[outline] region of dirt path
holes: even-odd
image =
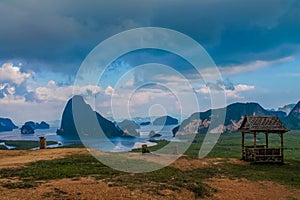
[[[81,148],[56,148],[58,149],[54,149],[36,150],[35,151],[29,150],[1,150],[0,153],[0,169],[2,168],[15,167],[19,167],[23,166],[28,163],[37,161],[42,160],[50,160],[58,158],[62,158],[68,155],[75,154],[86,154],[89,152],[85,149]]]

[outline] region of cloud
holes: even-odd
[[[214,93],[225,92],[225,93],[227,97],[228,98],[237,100],[244,99],[244,96],[242,96],[243,91],[244,92],[251,91],[255,89],[255,86],[251,85],[247,85],[243,84],[233,85],[234,84],[230,82],[230,87],[227,87],[226,84],[225,84],[220,81],[216,82],[218,83],[211,83],[204,85],[200,85],[199,89],[195,90],[200,94],[203,94],[208,95],[212,93]]]
[[[11,63],[4,63],[0,69],[0,98],[11,101],[16,100],[22,100],[30,102],[40,102],[38,103],[53,101],[57,101],[64,102],[68,100],[73,94],[77,94],[85,96],[91,96],[96,95],[101,92],[104,92],[100,86],[94,85],[79,86],[67,85],[61,85],[52,79],[45,84],[38,82],[33,78],[34,72],[28,73],[22,71],[23,65],[15,66]]]
[[[104,92],[100,86],[96,86],[90,85],[82,86],[62,85],[58,84],[52,79],[45,84],[36,81],[33,77],[33,72],[29,73],[21,71],[23,66],[15,66],[11,63],[4,63],[0,69],[0,93],[1,113],[4,116],[13,116],[18,121],[24,120],[25,116],[29,119],[34,119],[38,117],[45,117],[46,115],[40,112],[46,108],[49,113],[50,117],[57,117],[53,119],[58,119],[61,114],[57,114],[63,110],[58,108],[62,108],[67,100],[74,94],[78,94],[89,97]],[[21,114],[23,110],[25,113]]]
[[[130,100],[131,100],[130,103],[132,106],[141,105],[145,105],[149,102],[151,98],[155,98],[155,95],[157,98],[157,93],[149,92],[143,91],[145,92],[139,92],[134,95]]]
[[[250,91],[255,89],[255,86],[247,85],[240,84],[235,86],[234,85],[234,90],[226,90],[226,93],[227,97],[231,98],[232,99],[244,99],[244,96],[241,95],[242,92]]]
[[[52,80],[48,82],[47,86],[37,87],[34,91],[34,95],[36,98],[36,100],[45,102],[52,101],[59,101],[64,102],[71,97],[76,94],[84,96],[92,96],[97,94],[101,92],[102,88],[98,86],[91,85],[81,86],[71,86],[73,85],[67,86],[59,86],[55,83],[56,82]]]
[[[164,1],[154,0],[150,1],[142,0],[133,0],[129,2],[92,0],[85,2],[67,0],[53,3],[49,0],[42,1],[28,0],[17,2],[5,0],[0,2],[0,24],[6,24],[0,27],[1,60],[22,59],[28,63],[27,67],[37,71],[41,68],[74,74],[85,57],[98,43],[113,35],[131,28],[150,26],[169,28],[184,33],[196,40],[206,48],[218,65],[222,65],[230,63],[248,63],[257,60],[270,60],[299,54],[300,34],[299,22],[300,18],[299,14],[300,3],[296,0],[288,1],[242,1],[234,0],[224,1],[218,0],[212,1],[208,0],[200,1],[196,0],[186,1],[175,0],[171,1]]]
[[[226,80],[225,78],[225,81],[223,83],[225,87],[226,90],[233,90],[237,89],[235,88],[233,83],[227,78]]]
[[[11,63],[4,63],[0,68],[0,98],[3,98],[9,96],[13,97],[16,96],[22,96],[26,94],[27,93],[26,84],[27,86],[27,81],[31,79],[34,73],[33,72],[29,73],[21,71],[21,63],[17,66],[15,66]]]
[[[288,63],[294,60],[295,58],[291,56],[290,57],[286,57],[278,59],[268,61],[262,60],[256,60],[252,62],[238,65],[234,65],[220,66],[217,68],[223,77],[224,76],[231,76],[239,74],[246,73],[258,70],[263,68],[270,67],[277,64]],[[220,74],[216,74],[216,70],[211,68],[203,68],[205,69],[201,69],[201,74],[205,77],[213,79],[218,77],[219,75]]]
[[[15,92],[15,88],[16,87],[12,86],[7,88],[7,92],[11,95],[13,95]]]
[[[91,96],[99,94],[105,94],[101,87],[97,86],[88,85],[79,87],[68,86],[61,86],[57,85],[55,81],[51,80],[44,86],[41,86],[28,90],[23,94],[21,95],[16,92],[15,87],[11,86],[7,84],[0,84],[0,93],[1,115],[8,117],[12,116],[11,117],[18,122],[22,122],[30,120],[35,120],[40,121],[41,119],[48,120],[55,120],[60,118],[62,112],[66,102],[70,98],[75,94],[79,94],[87,98],[87,101],[91,106],[92,104]]]
[[[300,50],[300,17],[299,13],[300,2],[296,0],[287,1],[276,1],[272,0],[262,1],[257,0],[249,1],[196,0],[184,1],[134,0],[124,3],[116,0],[106,1],[89,0],[88,2],[67,0],[54,2],[49,0],[42,1],[32,0],[16,1],[2,0],[0,4],[0,33],[0,62],[4,63],[0,69],[0,97],[1,103],[10,101],[12,106],[18,104],[20,109],[22,104],[30,111],[30,105],[36,114],[39,107],[44,108],[63,104],[72,94],[74,88],[79,93],[88,96],[94,95],[103,97],[105,103],[115,84],[109,84],[98,86],[90,86],[71,88],[72,81],[81,63],[91,50],[103,40],[113,35],[131,28],[150,26],[161,27],[173,29],[189,36],[202,45],[206,49],[218,66],[223,76],[230,76],[242,73],[246,73],[285,62],[299,56]],[[187,76],[196,74],[187,63],[165,52],[155,52],[149,49],[141,53],[125,57],[123,62],[118,65],[124,65],[120,73],[125,72],[137,65],[152,62],[160,63],[171,66],[179,72]],[[193,87],[202,94],[224,90],[229,98],[242,98],[245,92],[253,91],[256,87],[249,85],[236,85],[227,81],[220,83],[216,82],[205,85],[194,84]],[[175,88],[182,94],[190,88],[177,80],[169,74],[165,74],[160,82],[167,86]],[[150,74],[138,74],[128,81],[126,87],[134,87],[136,82],[147,79]],[[136,96],[137,102],[151,102],[151,98],[160,93],[140,93],[140,97]],[[121,67],[113,66],[108,74],[107,79],[115,83],[119,78],[116,74]],[[209,68],[202,71],[214,77]],[[14,63],[22,62],[23,66],[16,66],[7,62]],[[66,78],[71,77],[69,82],[65,83]]]
[[[105,94],[107,95],[111,95],[109,96],[113,95],[114,91],[114,88],[113,87],[109,85],[109,87],[108,85],[106,89],[105,90]]]
[[[13,121],[20,125],[29,120],[39,121],[44,120],[55,120],[59,119],[62,113],[65,103],[60,102],[56,101],[49,102],[45,104],[41,104],[40,102],[32,101],[31,102],[27,101],[26,101],[25,97],[20,96],[16,96],[8,95],[6,97],[2,98],[0,98],[1,110],[1,115],[9,118],[13,119]]]
[[[228,90],[233,90],[237,89],[235,88],[233,83],[232,83],[228,78],[223,81],[219,80],[216,81],[216,83],[209,82],[205,85],[211,90],[219,91]]]
[[[130,116],[146,116],[150,112],[152,105],[159,105],[166,110],[169,114],[180,113],[180,106],[178,106],[178,100],[176,96],[171,92],[157,85],[148,86],[143,87],[136,90],[129,87],[124,87],[120,89],[113,88],[109,87],[105,89],[109,91],[101,95],[97,95],[95,102],[96,106],[95,107],[99,112],[105,115],[111,116],[113,113],[113,117],[118,119],[127,118]],[[113,95],[110,94],[113,89],[114,91]]]
[[[266,67],[271,67],[272,65],[284,63],[293,61],[295,59],[292,57],[285,57],[283,58],[277,59],[269,61],[256,60],[256,61],[249,63],[241,65],[227,66],[223,67],[219,67],[219,69],[222,75],[228,76],[237,74],[250,72],[253,71]]]
[[[0,69],[0,83],[3,82],[11,83],[19,85],[25,81],[25,80],[29,79],[32,75],[31,73],[22,72],[20,71],[20,67],[16,66],[15,66],[11,63],[4,63]]]

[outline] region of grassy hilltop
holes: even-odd
[[[189,166],[178,167],[180,163],[192,164],[199,160],[198,154],[204,135],[198,134],[195,138],[192,144],[183,157],[171,165],[162,169],[153,172],[136,174],[121,172],[110,168],[102,164],[89,154],[74,154],[61,158],[32,162],[22,167],[12,168],[4,168],[0,169],[0,185],[5,188],[15,189],[26,188],[37,188],[46,182],[53,180],[60,180],[66,178],[77,180],[83,177],[89,177],[106,183],[110,187],[123,187],[133,191],[136,190],[142,191],[150,195],[164,195],[159,191],[166,190],[177,192],[183,189],[194,193],[195,197],[202,197],[214,194],[216,190],[204,182],[210,178],[219,178],[226,177],[230,179],[245,179],[251,181],[271,181],[283,185],[288,188],[300,188],[300,156],[299,137],[300,131],[291,131],[285,135],[285,159],[286,163],[284,165],[264,164],[250,164],[239,161],[241,154],[241,138],[240,133],[230,133],[221,135],[215,147],[203,161],[208,164],[199,167],[195,166],[190,168],[184,169]],[[273,135],[270,139],[270,145],[279,146],[279,136]],[[168,141],[160,141],[157,146],[149,148],[153,151],[166,145]],[[264,135],[258,135],[259,143],[264,143]],[[246,138],[246,140],[250,143],[250,138]]]

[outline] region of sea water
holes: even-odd
[[[163,135],[154,139],[162,139],[170,141],[173,137],[172,130],[176,125],[164,126],[157,126],[149,125],[147,126],[140,126],[142,127],[136,131],[140,132],[140,137],[122,137],[110,138],[109,140],[105,139],[95,138],[90,140],[94,142],[87,142],[89,148],[95,148],[103,151],[110,152],[120,152],[129,151],[136,148],[141,148],[141,144],[146,144],[149,146],[153,146],[157,144],[155,142],[151,142],[148,140],[153,139],[149,135],[150,131],[156,131],[154,132]],[[49,141],[55,141],[59,144],[52,145],[48,145],[47,148],[52,148],[60,146],[67,146],[67,145],[79,143],[81,141],[78,139],[74,139],[66,138],[56,134],[57,127],[52,127],[48,129],[37,129],[34,134],[21,134],[19,129],[15,129],[12,131],[4,132],[0,132],[0,140],[3,140],[5,146],[5,140],[24,140],[39,141],[39,137],[45,137]],[[8,147],[11,149],[14,147],[10,146]],[[37,147],[33,149],[39,149]]]

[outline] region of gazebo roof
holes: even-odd
[[[278,133],[284,133],[288,131],[288,129],[284,127],[284,126],[280,120],[277,116],[245,116],[238,130],[244,132],[248,132],[252,133],[257,132]]]

